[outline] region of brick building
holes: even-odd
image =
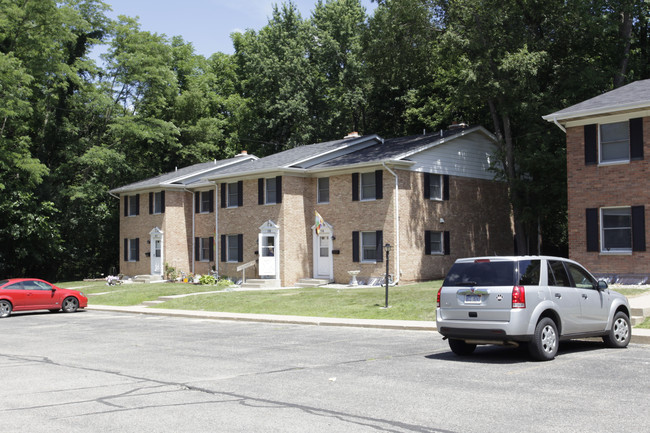
[[[143,219],[126,216],[136,186],[155,203],[156,193],[164,191],[165,201],[170,195],[166,184],[149,180],[111,191],[122,196],[121,236],[123,240],[120,269],[128,275],[149,271],[151,255],[164,257],[164,262],[188,272],[203,274],[215,268],[220,275],[241,279],[241,265],[251,264],[246,277],[259,277],[288,287],[307,277],[346,284],[350,279],[349,271],[358,270],[360,279],[385,275],[385,243],[392,246],[389,271],[395,280],[408,281],[425,280],[443,276],[456,258],[470,255],[513,254],[513,237],[511,215],[506,184],[495,180],[489,168],[495,147],[493,136],[481,126],[386,140],[374,135],[364,136],[352,135],[340,140],[297,147],[260,159],[250,156],[221,162],[208,173],[192,175],[193,183],[171,182],[179,187],[175,217],[168,213]],[[152,246],[142,265],[131,253],[138,237],[150,240]],[[163,253],[158,254],[155,235],[163,238]]]
[[[650,80],[642,80],[627,85],[543,117],[546,121],[553,122],[566,132],[567,162],[569,256],[600,274],[616,274],[620,279],[636,274],[645,275],[650,274],[650,255],[646,250],[647,230],[645,220],[645,209],[650,203],[650,164],[644,155],[650,154]]]

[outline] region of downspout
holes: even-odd
[[[191,237],[192,241],[191,258],[192,256],[191,265],[191,271],[194,275],[195,267],[195,259],[196,261],[195,253],[196,249],[195,240],[195,219],[196,215],[195,211],[196,207],[196,195],[194,192],[184,189],[186,191],[191,193],[192,197],[192,205],[191,209],[192,217],[192,235]]]
[[[556,116],[555,118],[554,116],[553,121],[557,127],[558,126],[566,135],[566,128],[564,127],[558,122]]]
[[[219,275],[219,255],[220,253],[218,245],[221,246],[218,237],[219,228],[218,227],[218,209],[220,208],[220,204],[217,200],[219,187],[215,182],[215,195],[214,199],[215,219],[215,230],[214,245],[210,247],[212,247],[214,251],[215,267],[215,271],[216,275]]]
[[[397,284],[400,279],[400,236],[399,213],[399,202],[398,198],[399,184],[399,179],[397,174],[387,166],[385,162],[382,162],[383,167],[390,173],[394,176],[395,180],[394,209],[395,231],[395,241],[396,243],[394,256],[395,264],[395,278],[392,284]]]

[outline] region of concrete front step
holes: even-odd
[[[294,285],[297,287],[307,288],[312,287],[317,287],[329,284],[329,280],[325,279],[305,278],[298,280],[300,281]]]
[[[280,279],[247,279],[245,283],[242,283],[240,287],[246,289],[253,289],[274,288],[281,288]]]
[[[133,282],[138,283],[147,283],[163,281],[160,275],[136,275],[132,280]]]
[[[642,323],[645,321],[645,317],[641,316],[631,316],[630,319],[631,324],[633,327]]]

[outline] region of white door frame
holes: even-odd
[[[334,281],[333,260],[332,252],[333,248],[333,228],[328,222],[323,222],[322,226],[320,229],[320,233],[316,233],[316,225],[311,227],[313,235],[313,278],[329,279],[331,281]],[[325,259],[320,257],[320,236],[324,236],[328,237],[328,256],[326,260],[329,260],[329,265],[324,267],[328,268],[328,274],[319,274],[319,261]]]
[[[275,279],[280,279],[280,245],[279,226],[272,221],[269,220],[259,227],[260,231],[258,238],[258,253],[259,260],[258,267],[260,276],[271,277]],[[265,246],[264,238],[273,238],[272,245],[274,246],[268,251],[265,251],[269,248]],[[269,251],[272,255],[267,254]]]
[[[164,233],[156,226],[150,233],[150,274],[163,276],[164,272]],[[156,257],[156,242],[160,242],[160,257]]]

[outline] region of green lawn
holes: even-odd
[[[442,281],[434,281],[424,283],[389,287],[389,309],[379,308],[385,305],[385,287],[362,288],[356,289],[315,288],[236,292],[226,292],[181,298],[165,302],[156,308],[164,308],[243,313],[355,318],[429,321],[435,319],[436,295]]]
[[[145,301],[149,301],[159,299],[157,297],[200,292],[206,292],[218,290],[222,290],[224,287],[204,285],[196,285],[184,283],[158,283],[138,284],[138,283],[109,286],[104,282],[81,282],[55,283],[62,288],[71,288],[82,292],[89,297],[89,304],[123,306],[137,305]]]

